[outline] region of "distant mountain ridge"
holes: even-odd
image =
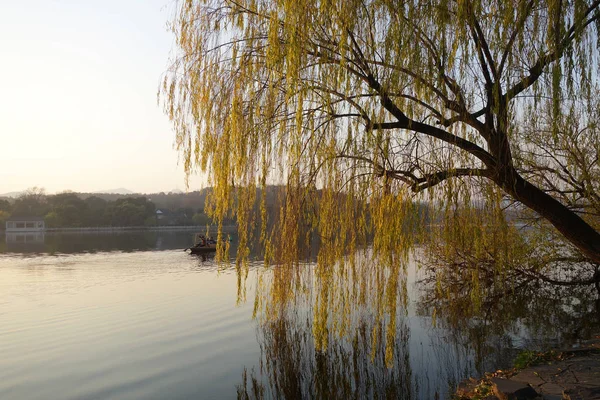
[[[115,188],[117,189],[101,190],[88,193],[93,194],[115,194],[126,195],[139,194],[126,188]],[[25,193],[27,191],[25,190],[21,191],[16,191],[4,193],[0,193],[0,197],[9,198],[16,198]],[[77,193],[86,193],[84,192],[74,192]],[[71,192],[69,189],[67,192]],[[59,193],[61,192],[56,192]]]
[[[91,193],[98,194],[122,194],[126,195],[127,194],[134,194],[135,192],[125,188],[116,188],[118,189],[114,189],[95,191]]]
[[[15,198],[19,197],[22,193],[25,193],[22,191],[13,191],[15,192],[11,192],[0,194],[0,197]]]

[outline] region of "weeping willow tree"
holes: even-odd
[[[600,281],[597,265],[600,261],[599,113],[597,104],[600,1],[578,0],[453,1],[353,0],[180,0],[170,26],[177,40],[174,55],[159,94],[172,122],[187,174],[200,170],[207,172],[213,191],[207,209],[221,227],[223,219],[234,214],[240,231],[237,264],[242,277],[252,243],[259,242],[273,271],[272,303],[266,307],[274,314],[307,285],[299,271],[302,245],[318,236],[320,243],[315,279],[318,294],[314,330],[323,348],[330,311],[348,306],[334,297],[335,287],[346,280],[354,283],[357,302],[369,291],[376,293],[381,314],[392,312],[403,292],[396,277],[414,240],[421,213],[415,207],[424,200],[439,212],[434,225],[444,225],[432,239],[455,246],[454,238],[472,234],[469,249],[486,255],[491,244],[497,269],[514,261],[510,238],[519,234],[506,220],[501,208],[512,201],[530,211],[536,226],[548,229],[541,236],[549,244],[554,234],[574,256],[591,267],[579,281],[588,284]],[[372,256],[382,267],[374,282],[361,280],[353,250],[372,240]],[[266,211],[265,195],[268,183],[286,187],[276,217]],[[458,211],[480,203],[489,211],[487,218],[456,217]],[[531,250],[533,240],[521,239],[521,254]],[[257,238],[250,235],[255,225],[263,226]],[[496,227],[491,237],[486,225]]]

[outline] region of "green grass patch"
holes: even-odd
[[[537,365],[550,363],[564,359],[564,354],[559,352],[553,351],[541,352],[537,351],[525,350],[518,354],[514,361],[514,368],[518,370]]]

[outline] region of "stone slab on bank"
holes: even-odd
[[[581,399],[600,400],[600,353],[595,351],[590,351],[585,354],[579,354],[570,358],[547,365],[541,365],[530,367],[510,378],[512,380],[529,383],[539,393],[543,395],[562,396],[563,399],[577,400]],[[530,379],[532,375],[539,379]]]
[[[495,376],[483,381],[468,380],[460,384],[455,396],[460,399],[481,398],[478,391],[481,386],[489,385],[492,393],[484,398],[491,400],[526,400],[530,399],[547,400],[600,400],[600,352],[597,348],[591,347],[570,352],[566,351],[566,358],[558,361],[529,367],[519,371],[508,372],[504,377]]]
[[[528,383],[520,382],[511,379],[493,378],[491,380],[495,396],[501,400],[520,400],[535,399],[539,395]]]

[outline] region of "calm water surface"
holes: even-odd
[[[189,245],[190,233],[166,234],[145,232],[116,235],[46,235],[42,243],[27,245],[4,242],[0,260],[0,399],[228,399],[237,397],[243,384],[244,371],[257,378],[257,385],[265,387],[265,398],[285,395],[269,389],[269,382],[282,379],[298,379],[310,387],[299,390],[304,393],[315,393],[315,385],[333,386],[340,383],[340,374],[354,374],[358,371],[345,371],[339,354],[316,355],[313,351],[281,361],[268,358],[287,357],[276,349],[282,342],[273,331],[266,331],[251,317],[257,272],[251,267],[247,283],[248,301],[237,305],[237,278],[233,268],[218,268],[214,262],[185,254],[181,249]],[[508,363],[520,344],[527,341],[528,332],[513,332],[484,343],[491,348],[482,362],[472,343],[442,328],[434,328],[430,317],[416,311],[417,291],[414,286],[416,274],[413,268],[409,273],[409,306],[398,329],[398,367],[390,369],[375,363],[358,372],[373,377],[369,382],[389,385],[389,381],[401,382],[399,398],[446,398],[450,389],[462,378]],[[297,336],[285,340],[306,340],[310,348],[310,324],[305,332],[297,332],[299,324],[294,331]],[[352,347],[341,346],[350,352],[346,356],[352,357]]]
[[[230,271],[218,272],[213,265],[191,257],[180,251],[113,253],[27,257],[3,256],[0,260],[0,399],[143,399],[230,398],[235,395],[235,379],[239,380],[244,366],[254,364],[259,357],[250,305],[236,306],[235,275]]]

